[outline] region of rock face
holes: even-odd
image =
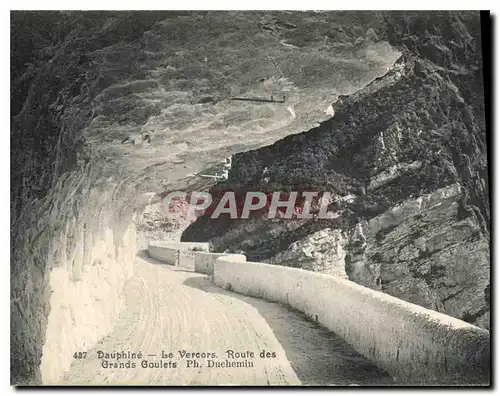
[[[269,263],[275,263],[286,266],[295,267],[342,277],[347,278],[345,270],[345,253],[344,248],[345,242],[345,238],[339,230],[323,229],[291,244],[289,248],[265,261]]]
[[[138,235],[138,248],[142,250],[147,248],[149,241],[165,241],[173,239],[180,239],[182,232],[195,218],[188,218],[189,203],[184,200],[178,200],[170,203],[168,212],[165,208],[162,202],[158,202],[147,205],[142,214],[138,215],[135,221]]]
[[[216,188],[256,191],[330,191],[335,198],[330,208],[343,214],[335,219],[281,220],[262,218],[247,220],[211,219],[207,216],[201,217],[183,233],[184,241],[210,241],[215,250],[243,249],[250,260],[271,262],[323,271],[325,267],[325,242],[330,243],[331,263],[343,259],[345,271],[351,280],[489,329],[489,271],[490,217],[481,48],[480,22],[479,13],[404,13],[378,14],[382,22],[369,33],[390,43],[403,53],[386,74],[352,95],[340,96],[332,106],[335,117],[306,132],[285,138],[270,146],[236,155],[228,180]],[[317,239],[318,232],[346,236],[341,238]]]

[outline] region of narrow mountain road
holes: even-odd
[[[102,340],[81,359],[76,359],[60,385],[306,385],[372,385],[392,383],[392,379],[354,351],[341,339],[325,329],[306,320],[303,316],[280,305],[226,291],[213,285],[206,276],[164,265],[149,258],[138,256],[134,276],[125,287],[126,305],[112,333]],[[142,354],[118,359],[114,356],[105,356],[116,352]]]

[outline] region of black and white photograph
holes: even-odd
[[[493,141],[492,108],[492,16],[489,11],[273,10],[11,10],[10,21],[10,386],[14,387],[160,387],[417,387],[491,387],[493,382],[491,341],[493,296],[491,223]]]

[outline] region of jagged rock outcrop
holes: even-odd
[[[173,239],[176,240],[180,239],[182,232],[194,219],[194,215],[189,216],[189,206],[186,201],[178,199],[171,201],[167,211],[162,201],[148,204],[144,210],[135,220],[138,237],[138,245],[139,249],[147,249],[148,242],[153,241],[165,241]],[[157,201],[160,197],[156,196],[151,197]]]
[[[291,244],[288,249],[266,260],[266,262],[305,269],[337,276],[347,278],[345,270],[345,253],[344,248],[346,239],[339,230],[323,229]]]
[[[480,25],[479,13],[460,12],[424,13],[402,12],[378,15],[384,22],[369,35],[387,40],[402,53],[387,74],[352,95],[340,96],[332,106],[334,117],[307,132],[285,138],[272,145],[234,156],[229,179],[216,188],[255,191],[330,191],[335,198],[330,208],[343,215],[335,219],[303,220],[291,229],[285,225],[287,219],[270,221],[265,218],[246,220],[211,219],[206,215],[200,218],[183,233],[184,241],[211,241],[214,250],[243,248],[249,260],[278,262],[287,265],[299,245],[320,230],[337,231],[347,236],[342,248],[345,252],[345,270],[351,280],[484,327],[489,328],[489,270],[490,218]],[[318,269],[321,265],[321,257],[317,263],[302,262],[305,269]],[[323,243],[318,243],[318,250],[323,249]]]

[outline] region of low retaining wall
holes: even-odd
[[[148,247],[148,255],[152,258],[166,263],[172,265],[178,265],[179,250],[171,248],[166,247],[156,246],[149,244]]]
[[[226,257],[231,256],[233,261],[246,261],[246,256],[241,254],[223,253],[212,253],[208,251],[208,243],[191,243],[169,242],[151,242],[148,246],[148,254],[150,257],[168,264],[177,266],[197,272],[209,275],[213,275],[213,268],[214,264],[219,257]],[[189,249],[194,247],[198,249],[195,251]],[[203,249],[204,251],[198,250]]]
[[[155,241],[148,244],[148,255],[153,258],[171,265],[182,266],[186,266],[187,268],[194,269],[194,262],[192,255],[195,251],[189,250],[194,248],[200,251],[209,252],[209,243],[193,242],[159,242]],[[182,255],[182,261],[180,259]]]
[[[246,262],[246,256],[242,254],[222,253],[213,253],[199,252],[195,252],[194,261],[194,268],[195,272],[211,275],[213,274],[214,265],[216,261],[219,257],[224,257],[231,256],[232,261]]]
[[[166,247],[174,249],[183,250],[190,250],[195,248],[199,251],[204,251],[209,252],[209,243],[205,242],[179,242],[159,241],[151,242],[150,241],[149,246]]]
[[[252,262],[238,262],[229,257],[219,257],[214,265],[214,284],[247,295],[287,304],[303,312],[343,338],[360,353],[390,373],[405,384],[489,384],[490,348],[490,337],[488,331],[451,317],[367,288],[347,280],[331,276],[293,268]]]

